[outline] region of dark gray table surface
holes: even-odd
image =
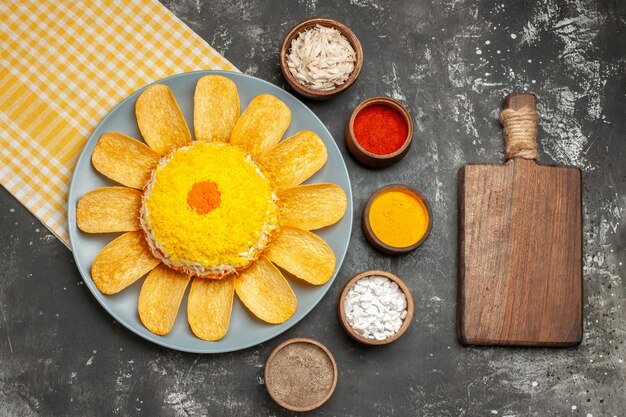
[[[377,254],[366,242],[356,221],[348,254],[334,286],[315,310],[294,328],[274,340],[240,352],[218,355],[183,354],[147,343],[111,319],[85,288],[68,249],[2,188],[0,196],[0,416],[291,416],[272,402],[263,385],[263,364],[271,349],[284,339],[297,336],[316,338],[331,349],[339,365],[339,384],[330,402],[310,415],[343,416],[621,416],[626,414],[626,267],[626,162],[626,60],[626,3],[616,0],[439,1],[309,0],[200,2],[168,0],[166,6],[243,71],[284,87],[278,64],[278,49],[283,36],[295,23],[313,16],[330,16],[346,22],[361,40],[365,56],[363,71],[355,86],[332,101],[308,104],[334,134],[349,168],[355,199],[355,220],[372,190],[387,183],[402,182],[419,188],[430,199],[434,214],[434,229],[426,244],[410,256],[394,258]],[[456,170],[466,162],[500,162],[503,157],[501,132],[496,115],[506,92],[527,89],[538,94],[542,125],[539,134],[542,162],[580,166],[584,176],[584,342],[573,349],[473,348],[460,346],[455,339],[456,264]],[[386,269],[406,279],[415,297],[415,315],[408,333],[392,345],[368,349],[350,340],[336,319],[336,301],[343,283],[356,273],[373,268]],[[389,95],[406,103],[415,119],[414,144],[405,160],[385,170],[370,171],[351,160],[342,141],[345,120],[359,100],[375,95]]]

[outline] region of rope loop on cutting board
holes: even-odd
[[[536,142],[537,132],[538,114],[534,109],[527,107],[523,107],[517,110],[510,108],[504,109],[500,114],[500,122],[503,127],[503,131],[505,142],[505,154],[506,160],[514,158],[520,158],[537,160],[539,156],[537,149],[537,140]]]

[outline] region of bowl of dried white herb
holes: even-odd
[[[363,62],[363,52],[361,44],[356,36],[347,26],[333,19],[325,18],[313,18],[300,23],[291,29],[285,37],[282,44],[280,53],[281,71],[287,82],[295,92],[309,99],[320,100],[328,99],[349,88],[357,79],[361,70]]]

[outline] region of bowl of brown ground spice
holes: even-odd
[[[282,343],[273,350],[266,361],[264,373],[266,389],[271,397],[280,405],[289,410],[299,412],[309,411],[319,407],[329,399],[334,391],[337,383],[337,366],[332,354],[325,346],[314,340],[305,338],[293,338]]]

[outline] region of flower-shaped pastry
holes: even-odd
[[[96,285],[103,294],[118,293],[145,275],[138,302],[139,316],[145,328],[161,336],[171,330],[187,287],[191,281],[187,307],[189,324],[195,336],[207,340],[218,340],[227,333],[235,293],[252,313],[266,323],[283,323],[296,312],[296,296],[279,268],[313,285],[322,285],[332,277],[336,260],[333,252],[323,240],[309,231],[334,224],[343,217],[347,204],[345,192],[335,184],[299,185],[323,167],[327,159],[326,146],[314,132],[302,131],[280,141],[292,118],[289,108],[273,95],[256,96],[240,117],[239,94],[234,83],[225,76],[211,75],[199,79],[194,98],[194,142],[173,94],[167,86],[158,84],[149,87],[137,98],[136,115],[139,129],[147,145],[120,133],[108,132],[101,136],[92,154],[92,163],[99,172],[124,186],[98,188],[82,196],[77,205],[77,225],[87,233],[126,232],[105,246],[92,263],[91,274]]]

